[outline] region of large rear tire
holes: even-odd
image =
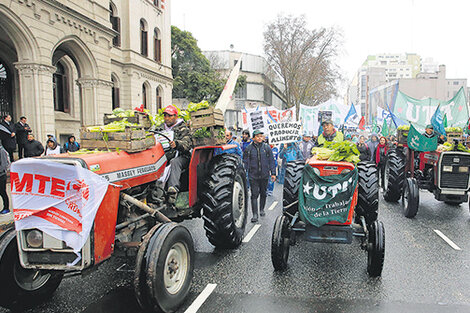
[[[402,204],[403,210],[405,217],[410,218],[415,217],[418,211],[419,203],[419,190],[418,185],[416,179],[412,178],[406,178],[405,185],[403,191]]]
[[[405,158],[403,154],[397,150],[393,149],[388,152],[387,157],[387,161],[385,167],[385,175],[384,179],[385,183],[383,196],[385,201],[390,202],[397,202],[400,198],[402,194],[403,186],[405,179]]]
[[[292,161],[287,163],[286,168],[285,178],[283,188],[283,206],[284,210],[293,215],[298,211],[298,203],[294,203],[299,200],[298,199],[299,188],[303,170],[303,168],[306,166],[304,161]]]
[[[64,274],[63,271],[42,270],[26,269],[21,266],[19,259],[16,235],[16,230],[13,229],[3,234],[0,240],[0,281],[1,285],[0,300],[0,305],[13,310],[29,308],[50,298],[61,282]]]
[[[385,252],[385,230],[382,222],[378,221],[374,221],[369,228],[368,245],[368,260],[367,271],[370,277],[377,277],[381,275],[383,268]]]
[[[287,265],[289,253],[290,245],[290,240],[289,221],[284,215],[277,217],[274,225],[272,237],[271,255],[273,266],[276,271],[283,271],[287,269]]]
[[[358,198],[357,205],[355,210],[356,214],[360,216],[364,216],[367,225],[371,224],[377,220],[379,203],[378,197],[379,193],[377,169],[373,164],[360,162],[357,166],[358,170]]]
[[[147,242],[149,244],[141,247],[145,253],[138,253],[143,257],[136,262],[136,273],[134,279],[136,295],[139,303],[144,310],[150,310],[158,312],[174,312],[181,306],[189,292],[190,286],[192,281],[194,266],[194,247],[192,238],[190,232],[183,226],[173,223],[161,224]]]
[[[203,191],[201,195],[203,211],[204,227],[206,231],[206,235],[210,243],[219,248],[236,248],[241,244],[244,234],[247,217],[247,208],[248,210],[246,175],[239,157],[232,154],[222,154],[214,157],[209,165],[211,172],[203,184]]]

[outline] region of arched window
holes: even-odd
[[[113,110],[120,107],[120,90],[117,78],[113,75],[111,77],[112,84],[113,82],[112,93],[112,108]]]
[[[144,56],[148,56],[148,47],[147,24],[144,19],[141,19],[140,22],[140,27],[141,45],[141,54]]]
[[[111,1],[110,4],[110,20],[112,27],[112,29],[119,33],[113,38],[113,45],[117,47],[120,47],[121,43],[120,24],[120,19],[117,15],[117,10],[115,6]]]
[[[145,110],[147,107],[147,87],[145,83],[142,86],[142,103]]]
[[[161,45],[160,30],[159,32],[158,28],[155,28],[154,31],[154,60],[159,63],[161,63],[162,62]]]
[[[156,109],[157,111],[163,107],[162,102],[163,91],[161,87],[159,85],[156,90]]]
[[[63,64],[59,61],[56,65],[56,71],[53,75],[53,93],[54,105],[55,111],[59,111],[67,113],[70,113],[70,107],[68,87],[68,81],[65,68]]]

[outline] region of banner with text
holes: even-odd
[[[269,144],[275,145],[293,142],[300,140],[301,130],[302,126],[300,122],[281,122],[279,123],[275,123],[267,125],[267,133],[269,141]]]
[[[77,252],[82,248],[88,237],[93,224],[96,213],[107,191],[108,183],[104,178],[84,168],[46,160],[27,158],[13,163],[10,171],[13,209],[16,230],[37,228],[53,237],[64,241]]]
[[[468,121],[469,115],[464,89],[462,87],[450,101],[441,101],[437,99],[431,98],[420,100],[410,97],[399,91],[393,108],[393,113],[399,118],[414,124],[421,128],[425,128],[426,125],[430,123],[431,119],[440,103],[440,108],[442,115],[446,115],[449,128],[450,127],[465,127]]]

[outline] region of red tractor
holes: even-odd
[[[189,168],[182,173],[182,187],[175,204],[171,206],[166,200],[164,182],[158,181],[164,172],[167,161],[161,144],[157,144],[149,149],[137,153],[115,152],[75,155],[63,154],[45,159],[88,169],[104,177],[111,183],[97,212],[88,240],[80,252],[82,257],[79,263],[69,266],[77,255],[64,242],[36,229],[20,230],[10,229],[0,235],[0,279],[2,286],[0,305],[12,309],[36,303],[49,297],[58,287],[63,277],[83,273],[102,263],[118,251],[136,257],[134,281],[135,296],[144,309],[167,312],[176,310],[184,300],[189,290],[193,275],[194,259],[194,246],[190,232],[177,222],[187,219],[203,217],[207,238],[215,247],[234,248],[241,244],[247,218],[246,177],[240,158],[232,154],[214,154],[215,149],[226,149],[232,146],[213,146],[197,147],[193,149]]]
[[[403,210],[405,217],[411,218],[415,217],[418,211],[419,203],[419,189],[427,190],[433,193],[436,200],[444,202],[451,205],[459,205],[464,202],[468,202],[468,192],[470,189],[470,153],[457,150],[458,144],[456,141],[454,151],[440,151],[422,152],[414,151],[406,145],[402,145],[388,152],[388,158],[385,169],[385,175],[384,198],[387,202],[397,202],[401,199]]]
[[[299,239],[312,242],[352,244],[354,236],[361,240],[361,248],[368,252],[367,271],[370,277],[376,277],[381,275],[383,267],[385,252],[385,230],[382,222],[377,220],[379,203],[378,196],[379,191],[378,187],[376,166],[359,162],[356,167],[353,163],[343,162],[317,161],[309,161],[307,165],[302,161],[294,161],[287,164],[283,194],[283,214],[277,218],[273,229],[271,255],[274,269],[278,271],[286,270],[290,246],[294,246]],[[333,220],[322,226],[317,227],[307,221],[302,220],[299,210],[299,189],[304,167],[312,166],[317,175],[322,177],[349,173],[357,169],[358,173],[357,185],[353,186],[353,196],[349,199],[350,205],[347,209],[348,216],[346,222],[342,223]],[[313,186],[321,189],[325,186]],[[325,207],[332,204],[327,203]],[[311,208],[316,210],[321,208]]]

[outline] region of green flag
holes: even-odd
[[[409,130],[407,142],[409,147],[414,150],[417,151],[425,152],[430,151],[434,151],[437,149],[438,143],[438,136],[434,136],[430,138],[427,137],[421,134],[413,125],[414,124],[410,124],[410,130]]]
[[[447,124],[448,126],[447,115],[447,114],[444,115],[443,124],[444,128],[448,127]]]
[[[383,120],[382,130],[381,132],[382,136],[388,136],[389,134],[389,130],[388,125],[386,119]]]
[[[358,179],[358,173],[357,168],[350,172],[345,174],[332,175],[328,176],[320,176],[316,174],[312,166],[306,165],[303,171],[299,191],[299,211],[301,220],[314,226],[319,227],[331,221],[337,221],[341,223],[346,223],[351,203],[356,187]]]
[[[373,125],[372,132],[373,133],[377,133],[378,131],[377,123],[377,119],[373,117],[372,120]]]

